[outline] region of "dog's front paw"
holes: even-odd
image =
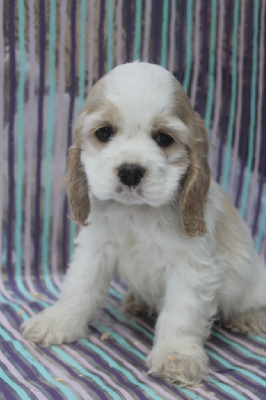
[[[155,345],[148,357],[146,362],[149,369],[149,374],[159,377],[168,382],[175,382],[182,386],[198,385],[204,378],[206,374],[208,365],[208,358],[203,349],[196,345],[191,348],[191,352],[188,354],[179,353],[175,346],[172,350],[168,347],[160,347]]]
[[[87,329],[86,326],[82,326],[75,318],[71,318],[71,315],[65,312],[57,306],[52,307],[44,310],[23,323],[21,327],[22,335],[31,342],[41,344],[45,346],[56,345],[64,343],[69,343],[74,341],[81,337],[85,337],[87,333]]]

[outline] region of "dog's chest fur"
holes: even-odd
[[[158,210],[146,207],[120,206],[118,207],[111,207],[105,219],[106,223],[106,228],[110,231],[110,236],[116,245],[118,254],[118,272],[121,278],[129,287],[138,298],[143,300],[152,308],[158,311],[161,307],[164,296],[165,286],[165,275],[172,264],[177,258],[178,245],[172,241],[178,240],[176,235],[177,227],[177,215],[167,208]]]

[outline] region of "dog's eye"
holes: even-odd
[[[174,140],[171,136],[164,133],[158,132],[153,137],[157,144],[161,147],[167,147],[171,145],[174,141]]]
[[[108,142],[111,138],[113,135],[113,131],[111,127],[105,126],[107,127],[98,128],[100,129],[96,130],[95,134],[97,138],[100,142]]]

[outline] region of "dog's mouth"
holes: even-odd
[[[115,191],[117,195],[116,196],[116,200],[122,202],[122,203],[133,204],[141,204],[145,203],[144,193],[143,192],[142,188],[140,188],[140,185],[134,186],[130,186],[130,187],[123,185],[118,185]]]

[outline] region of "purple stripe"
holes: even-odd
[[[265,179],[266,173],[266,150],[265,152],[266,146],[266,113],[262,111],[266,109],[266,92],[264,89],[263,94],[264,92],[263,100],[261,106],[262,115],[261,134],[260,162],[260,175],[257,201],[255,207],[255,212],[252,231],[254,236],[257,231],[260,212],[261,211],[263,192],[263,187]],[[265,24],[261,25],[261,30],[264,26],[264,33],[262,29],[261,42],[262,40],[262,47],[265,46],[265,40],[262,39],[265,38]],[[265,2],[263,3],[262,18],[261,22],[265,23]],[[261,75],[265,77],[266,75],[266,61],[264,56],[263,58],[264,66],[264,70]],[[263,66],[261,68],[263,71]],[[262,79],[262,84],[264,81]]]
[[[59,51],[59,74],[58,97],[59,107],[56,124],[56,130],[55,155],[54,160],[62,160],[62,141],[64,134],[65,100],[65,42],[67,18],[67,2],[61,2],[60,9],[60,28]],[[60,203],[62,194],[60,192],[60,185],[58,184],[60,181],[60,168],[56,168],[55,171],[53,186],[53,219],[51,245],[51,273],[57,286],[60,287],[60,282],[58,266],[58,236],[60,217]]]
[[[224,382],[238,392],[252,395],[252,391],[245,390],[245,387],[249,387],[250,385],[250,380],[247,380],[241,375],[231,368],[224,367],[223,365],[219,364],[219,362],[212,359],[211,366],[213,371],[212,374],[215,378]],[[222,397],[219,396],[218,398],[231,400],[233,398],[229,395],[225,395],[227,394],[224,392],[219,391],[219,390],[216,385],[211,389],[213,390],[214,389],[217,396],[219,392],[221,396]],[[225,378],[229,375],[231,379]],[[255,397],[254,395],[255,399],[259,399],[256,395]],[[225,373],[225,377],[224,376]]]
[[[152,5],[151,0],[146,0],[145,3],[145,15],[144,36],[143,55],[143,61],[148,62],[149,60],[149,47],[150,37],[151,17]]]
[[[124,360],[127,361],[141,372],[145,372],[147,369],[146,365],[135,356],[130,353],[123,348],[116,344],[116,342],[112,340],[112,346],[109,347],[113,348],[111,349],[117,353],[115,354],[120,354],[122,355]],[[173,390],[176,394],[176,390],[159,378],[157,378],[156,381],[161,387],[165,387],[169,390]],[[91,330],[95,333],[96,337],[97,335],[96,340],[101,334],[101,332],[94,326],[90,326]],[[180,397],[186,399],[186,396],[184,396],[180,393],[179,392]]]
[[[4,341],[2,341],[1,344],[2,347],[8,355],[9,359],[12,360],[12,364],[18,369],[18,367],[23,371],[23,375],[27,377],[27,380],[29,380],[33,382],[35,386],[39,385],[42,389],[42,394],[46,395],[45,391],[43,394],[43,388],[52,397],[49,397],[53,399],[57,399],[59,398],[63,400],[63,398],[59,395],[57,391],[40,379],[39,379],[38,375],[35,374],[29,366],[30,364],[31,366],[30,360],[28,364],[24,362],[21,356],[18,356],[18,352],[17,350],[13,351],[11,344],[11,343]],[[36,395],[38,399],[39,397],[37,396],[37,392]]]
[[[41,347],[41,351],[53,360],[54,363],[59,365],[68,372],[68,374],[74,378],[75,378],[76,382],[81,381],[92,390],[99,395],[99,398],[104,400],[108,400],[105,395],[101,396],[101,390],[99,390],[84,377],[83,378],[78,375],[73,369],[73,368],[60,359],[50,350],[42,346]],[[14,311],[11,307],[6,307],[9,317],[9,323],[11,319],[15,323],[17,327],[21,324],[21,319]],[[15,358],[17,363],[19,364],[20,360],[19,356],[18,358]],[[54,365],[54,367],[58,369],[59,368]],[[43,359],[43,355],[42,353],[42,357]],[[58,397],[54,397],[52,398],[56,398]],[[65,375],[64,371],[63,374]],[[17,336],[16,339],[18,339]],[[63,371],[62,368],[61,371]],[[34,378],[33,381],[35,381]],[[61,400],[61,395],[60,398]]]
[[[250,357],[245,357],[240,354],[236,351],[234,350],[232,346],[228,345],[228,353],[230,349],[230,354],[234,355],[235,361],[235,365],[231,365],[233,368],[230,368],[230,375],[239,382],[240,382],[246,387],[250,387],[254,389],[256,391],[263,393],[265,393],[265,388],[263,388],[260,384],[253,381],[252,382],[252,378],[247,378],[239,372],[238,371],[233,369],[234,367],[234,366],[237,367],[237,359],[243,360],[242,361],[247,364],[250,364]],[[221,364],[213,359],[212,359],[210,355],[211,363],[214,367],[213,369],[217,368],[219,370],[216,372],[223,371],[228,371],[228,367],[224,367],[223,364]],[[212,338],[211,343],[215,343],[218,348],[221,348],[226,347],[225,346],[222,341],[213,337]],[[261,365],[262,370],[263,369],[265,365],[264,363],[257,361],[259,360],[254,360],[257,364]],[[245,369],[241,367],[241,369],[243,369],[244,370]]]
[[[124,330],[120,325],[121,324],[115,324],[114,327],[115,331],[121,335],[126,339],[133,345],[137,348],[136,349],[146,356],[147,356],[149,352],[149,348],[142,343],[136,343],[136,337],[131,334],[130,329],[129,332]],[[169,393],[160,388],[155,384],[154,385],[154,389],[163,396],[164,399],[173,399],[172,394]],[[194,390],[201,394],[204,394],[208,399],[212,400],[216,400],[217,399],[212,396],[206,394],[206,391],[198,388],[194,388]],[[166,385],[166,389],[169,390],[169,386]]]
[[[136,367],[136,359],[131,357],[130,358],[134,361],[127,361],[126,353],[120,349],[120,353],[125,354],[122,358],[118,352],[113,350],[117,346],[113,346],[113,341],[112,344],[112,348],[109,346],[107,346],[94,335],[91,339],[92,342],[99,347],[105,352],[110,354],[114,359],[118,359],[118,361],[124,365],[131,374],[134,374],[137,380],[144,383],[149,389],[156,390],[159,384],[161,386],[166,386],[169,391],[170,387],[174,392],[176,397],[177,392],[175,388],[173,388],[159,378],[155,378],[157,383],[154,384],[153,380],[154,378],[147,376],[147,374],[142,372],[139,368]],[[188,398],[178,391],[179,398],[186,399]],[[143,393],[141,399],[145,399],[148,397],[144,397]]]
[[[233,355],[236,361],[238,357],[243,363],[249,364],[250,362],[251,357],[245,355],[236,349],[231,345],[223,342],[223,340],[218,337],[214,336],[211,336],[210,344],[211,343],[215,344],[219,349],[220,349],[224,348],[226,351]],[[264,370],[265,364],[264,362],[256,359],[253,359],[257,366]],[[229,340],[233,343],[234,343],[234,339],[233,335],[229,338],[226,339]],[[219,334],[223,336],[223,331],[219,331]],[[241,346],[244,348],[243,344]]]
[[[74,389],[74,390],[81,394],[81,398],[88,399],[92,399],[79,384],[77,380],[70,379],[68,374],[65,374],[63,368],[59,368],[54,364],[48,360],[41,354],[35,350],[35,346],[30,345],[27,341],[22,338],[20,333],[16,329],[12,327],[7,319],[4,315],[0,314],[0,318],[3,326],[15,339],[22,343],[25,347],[32,355],[34,357],[44,366],[50,370],[54,375],[54,376],[61,377],[64,383],[63,384],[67,383],[71,391],[71,385]],[[13,313],[12,317],[14,317],[14,310]],[[60,391],[60,388],[56,389]]]
[[[1,175],[0,184],[0,193],[3,193],[3,178],[2,180],[3,172],[3,141],[4,123],[3,119],[4,117],[3,113],[4,109],[4,47],[3,24],[3,2],[0,2],[0,177]],[[3,197],[1,194],[0,199],[0,255],[2,255],[2,229],[4,228],[2,224],[3,208]],[[3,284],[2,273],[2,259],[0,262],[0,291]]]
[[[89,43],[88,60],[88,80],[87,95],[88,95],[93,85],[93,68],[94,56],[93,58],[94,52],[94,28],[95,8],[95,2],[96,1],[92,0],[89,3],[89,35],[88,39]]]
[[[179,18],[179,30],[177,40],[178,44],[179,43],[177,56],[178,60],[177,64],[178,68],[176,76],[178,80],[182,83],[183,75],[183,58],[184,34],[185,11],[186,0],[182,0],[180,5]]]
[[[243,89],[244,85],[243,82],[244,78],[243,75],[244,55],[244,51],[245,47],[244,43],[245,23],[245,11],[246,6],[245,2],[241,2],[241,16],[239,32],[239,40],[238,63],[238,82],[237,103],[237,107],[235,123],[235,135],[233,153],[232,157],[231,174],[229,184],[228,192],[230,199],[235,198],[235,179],[237,171],[238,156],[238,152],[241,133],[241,119],[243,96]]]
[[[140,340],[142,343],[146,343],[144,344],[151,347],[152,343],[151,339],[147,336],[143,335],[143,332],[136,328],[135,328],[133,324],[132,325],[133,320],[129,319],[128,318],[128,322],[125,322],[121,319],[120,319],[118,315],[115,315],[111,312],[106,309],[105,310],[105,318],[107,315],[112,322],[113,323],[118,324],[122,326],[128,331],[133,332],[136,337],[136,340]],[[119,313],[119,310],[116,311]]]
[[[74,345],[75,349],[76,349],[84,354],[90,358],[96,363],[98,364],[101,370],[106,371],[110,371],[110,374],[115,376],[117,380],[117,381],[121,383],[121,387],[129,388],[129,391],[132,391],[138,398],[142,399],[142,392],[139,391],[138,388],[133,385],[128,381],[124,379],[122,374],[121,374],[114,368],[110,367],[108,363],[107,363],[99,356],[95,353],[91,351],[84,345],[78,344],[80,343],[75,343]]]
[[[198,106],[198,110],[200,115],[203,116],[204,114],[205,102],[205,83],[206,73],[208,69],[208,42],[209,34],[208,36],[209,31],[208,18],[208,6],[209,1],[205,0],[203,3],[203,21],[201,25],[203,27],[202,38],[202,54],[201,73],[202,73],[200,86],[200,90]]]
[[[250,349],[250,345],[254,347],[253,352],[256,353],[256,351],[254,351],[260,347],[261,347],[261,342],[255,339],[257,338],[248,335],[244,335],[240,333],[236,333],[225,328],[219,328],[219,327],[215,325],[212,330],[220,334],[231,341],[231,342],[235,342],[248,349]],[[264,337],[263,331],[260,336]]]
[[[29,91],[29,98],[27,110],[27,160],[27,181],[26,185],[25,218],[24,227],[25,225],[24,237],[25,277],[28,287],[31,292],[35,292],[32,280],[31,261],[32,254],[31,245],[32,241],[31,234],[32,200],[31,193],[32,189],[33,167],[33,160],[34,128],[32,116],[32,111],[34,107],[35,93],[36,68],[35,57],[35,29],[34,6],[34,0],[29,1],[29,48],[30,68]]]
[[[40,279],[39,256],[40,238],[39,233],[41,230],[40,212],[41,194],[41,167],[42,153],[43,131],[43,106],[45,87],[45,34],[46,30],[45,11],[45,2],[40,0],[39,3],[39,40],[40,62],[39,88],[38,111],[38,124],[36,158],[36,182],[35,205],[35,221],[34,225],[35,229],[34,236],[34,267],[33,265],[37,286],[43,291],[43,286]]]
[[[266,146],[266,115],[264,111],[264,119],[262,125],[263,128],[261,133],[262,137],[261,156],[260,161],[261,159],[261,166],[260,175],[259,186],[257,202],[256,201],[255,215],[253,225],[253,234],[254,236],[257,231],[259,220],[260,212],[261,212],[264,188],[265,183],[266,169],[266,150],[265,152]],[[266,91],[264,91],[264,105],[262,106],[262,110],[266,110]],[[265,68],[266,70],[266,62],[265,64]],[[266,207],[265,203],[263,207]],[[266,71],[265,70],[265,75],[266,75]]]
[[[98,68],[99,74],[98,78],[101,78],[104,74],[104,63],[105,65],[104,59],[105,61],[104,54],[105,54],[104,49],[104,30],[105,10],[105,0],[101,0],[100,6],[99,25],[99,37],[98,41],[99,45],[98,51],[99,53],[98,55],[99,59],[99,63]]]
[[[73,350],[69,345],[63,345],[62,347],[66,352],[74,357],[85,368],[98,376],[103,378],[106,381],[109,388],[112,388],[123,395],[125,399],[126,400],[133,400],[132,396],[125,389],[119,385],[112,379],[109,377],[108,373],[108,369],[106,366],[101,368],[102,369],[97,368],[92,365],[87,361],[87,356],[85,359],[84,355],[80,355],[77,351]]]
[[[125,337],[129,336],[125,333],[128,332],[134,332],[135,338],[134,338],[136,341],[140,339],[141,343],[145,342],[146,344],[144,345],[147,350],[147,351],[141,353],[147,354],[148,350],[148,346],[149,347],[153,346],[151,340],[144,335],[139,331],[132,326],[131,325],[129,320],[127,325],[127,323],[123,323],[120,319],[117,319],[115,315],[112,314],[105,309],[105,312],[108,314],[109,318],[115,323],[112,323],[112,327],[120,334],[124,335]],[[205,381],[204,385],[206,389],[212,391],[211,388],[212,390],[211,384],[207,384]],[[117,328],[118,329],[114,328],[118,325],[123,326],[126,328],[123,333],[123,329]],[[170,389],[168,385],[166,384],[163,385],[169,390]],[[215,387],[216,393],[220,391],[216,388]],[[104,318],[100,321],[104,323]]]
[[[127,1],[126,4],[126,62],[130,62],[131,60],[131,54],[132,36],[132,11],[131,7],[132,7],[131,3],[133,3],[131,1]]]
[[[228,400],[232,400],[232,396],[231,395],[227,395],[226,392],[224,392],[222,388],[220,389],[215,383],[211,383],[206,380],[205,382],[204,380],[204,389],[210,392],[214,395],[216,399]],[[220,377],[216,377],[218,381],[222,381],[223,380],[218,378]],[[212,361],[210,358],[210,362],[212,365]],[[203,397],[205,393],[202,393]],[[213,366],[214,368],[214,365]],[[208,377],[207,378],[208,380]]]
[[[151,348],[153,343],[149,339],[147,345],[143,344],[143,336],[139,337],[141,343],[139,344],[134,344],[134,342],[138,341],[138,337],[131,335],[133,334],[129,333],[135,330],[130,326],[126,330],[121,327],[121,325],[125,325],[127,324],[123,324],[120,320],[116,322],[118,323],[112,324],[112,329],[114,329],[119,335],[124,336],[124,338],[128,340],[136,346],[136,349],[143,353],[146,356],[149,352],[149,348]],[[162,392],[155,384],[153,388],[165,397],[162,398],[166,399],[170,397],[172,400],[172,396],[170,393]],[[160,386],[166,388],[167,391],[172,390],[176,395],[176,389],[173,388],[166,383],[164,382],[160,382]],[[103,324],[107,324],[102,317],[101,321]],[[140,334],[139,330],[136,335]]]
[[[77,373],[75,371],[72,366],[68,366],[67,362],[62,361],[62,360],[48,349],[44,347],[42,347],[42,352],[52,359],[54,363],[58,364],[59,365],[68,372],[69,375],[74,378],[78,381],[81,382],[95,393],[96,393],[99,398],[103,400],[108,400],[107,396],[104,393],[104,392],[95,385],[86,377],[82,377]],[[94,396],[93,398],[95,400],[96,400]]]
[[[230,67],[230,63],[231,49],[230,45],[231,33],[231,10],[232,6],[229,2],[227,6],[226,37],[226,65],[225,88],[224,101],[222,107],[223,112],[222,113],[223,118],[222,121],[221,137],[219,149],[218,164],[217,170],[217,174],[216,178],[219,183],[222,171],[223,155],[224,145],[226,137],[228,118],[227,112],[230,98],[230,73],[231,75]]]
[[[195,7],[194,16],[195,23],[194,34],[194,68],[192,81],[191,90],[191,102],[193,109],[195,106],[196,100],[197,86],[200,67],[200,16],[201,4],[201,0],[198,0]]]
[[[226,352],[225,348],[218,347],[213,344],[209,339],[206,343],[206,347],[209,347],[213,349],[215,353],[216,353],[222,357],[222,358],[230,363],[234,364],[236,361],[235,357]],[[254,374],[255,374],[261,378],[266,378],[266,372],[263,372],[258,366],[250,364],[248,364],[239,360],[237,360],[237,365],[242,368]],[[234,342],[238,343],[245,348],[249,347],[253,347],[251,346],[247,346],[247,343],[240,341],[234,340]],[[220,333],[225,337],[229,337],[225,335],[224,336],[224,331]]]
[[[15,389],[12,389],[2,378],[1,380],[1,393],[5,396],[4,399],[11,400],[17,400],[17,394],[14,398],[12,391]]]
[[[172,0],[171,5],[171,11],[170,34],[170,42],[169,53],[168,68],[171,73],[175,72],[174,71],[174,63],[175,47],[176,43],[175,42],[175,33],[176,13],[176,4],[175,0]]]
[[[252,217],[254,218],[256,211],[254,213],[255,196],[258,192],[259,170],[260,159],[261,153],[262,129],[263,99],[263,93],[265,92],[264,81],[264,70],[263,65],[265,62],[265,55],[264,53],[265,43],[264,39],[265,35],[265,16],[266,2],[263,2],[261,7],[260,30],[260,37],[259,60],[258,85],[257,122],[256,137],[255,164],[254,167],[254,171],[251,182],[250,195],[247,220],[249,225],[251,225]],[[253,235],[255,234],[254,227],[254,220],[253,222],[252,231]]]
[[[10,100],[9,107],[9,118],[8,141],[8,180],[9,184],[8,189],[8,207],[7,230],[7,271],[10,285],[14,291],[16,286],[13,273],[12,264],[13,236],[13,225],[14,203],[14,190],[15,186],[14,171],[14,123],[16,108],[16,70],[15,47],[15,28],[14,24],[15,16],[15,0],[11,0],[9,4],[9,48],[10,70],[10,87],[9,96]]]
[[[244,81],[247,82],[246,87],[246,94],[244,104],[243,115],[243,120],[242,141],[240,150],[241,152],[241,170],[240,175],[238,181],[238,185],[236,199],[235,204],[237,208],[240,202],[245,168],[247,156],[248,136],[249,127],[250,107],[251,83],[251,73],[252,45],[253,18],[253,0],[250,0],[249,5],[248,17],[249,21],[248,26],[248,33],[247,48],[245,54],[245,59],[247,60],[246,69],[246,73],[244,73]]]
[[[264,85],[264,70],[263,68],[265,60],[264,48],[265,48],[264,36],[265,34],[264,30],[265,24],[265,16],[266,2],[263,2],[261,7],[260,30],[260,34],[259,61],[258,84],[258,92],[257,115],[256,142],[255,159],[254,172],[251,179],[250,197],[249,201],[247,221],[249,226],[251,225],[252,216],[254,218],[256,211],[254,213],[255,196],[258,192],[259,170],[260,158],[262,146],[261,147],[262,135],[262,119],[263,109],[262,105],[263,101]],[[252,225],[252,231],[253,235],[255,234],[254,227]]]
[[[158,64],[158,60],[160,44],[160,18],[162,5],[161,4],[161,0],[153,0],[153,19],[152,17],[153,23],[153,50],[154,48],[153,55],[153,62],[154,64]]]
[[[216,170],[216,146],[218,135],[218,130],[220,118],[221,111],[222,93],[222,84],[223,80],[222,71],[222,57],[223,43],[224,23],[225,7],[224,0],[219,0],[219,23],[217,44],[216,67],[216,78],[215,101],[215,105],[213,122],[212,126],[211,137],[210,142],[214,148],[210,148],[209,158],[211,167],[213,172],[217,171]]]
[[[72,142],[72,128],[74,109],[75,93],[76,79],[75,81],[76,57],[76,0],[72,0],[71,7],[71,40],[70,63],[70,98],[68,118],[68,124],[67,145],[67,149],[69,148]],[[63,230],[62,253],[62,263],[63,271],[65,272],[67,268],[68,262],[68,221],[67,217],[68,207],[67,197],[65,196],[64,200],[63,213]]]
[[[118,65],[122,64],[122,49],[123,45],[122,42],[122,33],[123,29],[122,26],[122,9],[123,3],[122,5],[122,0],[118,0],[117,5],[116,18],[117,22],[116,37],[116,65]]]

